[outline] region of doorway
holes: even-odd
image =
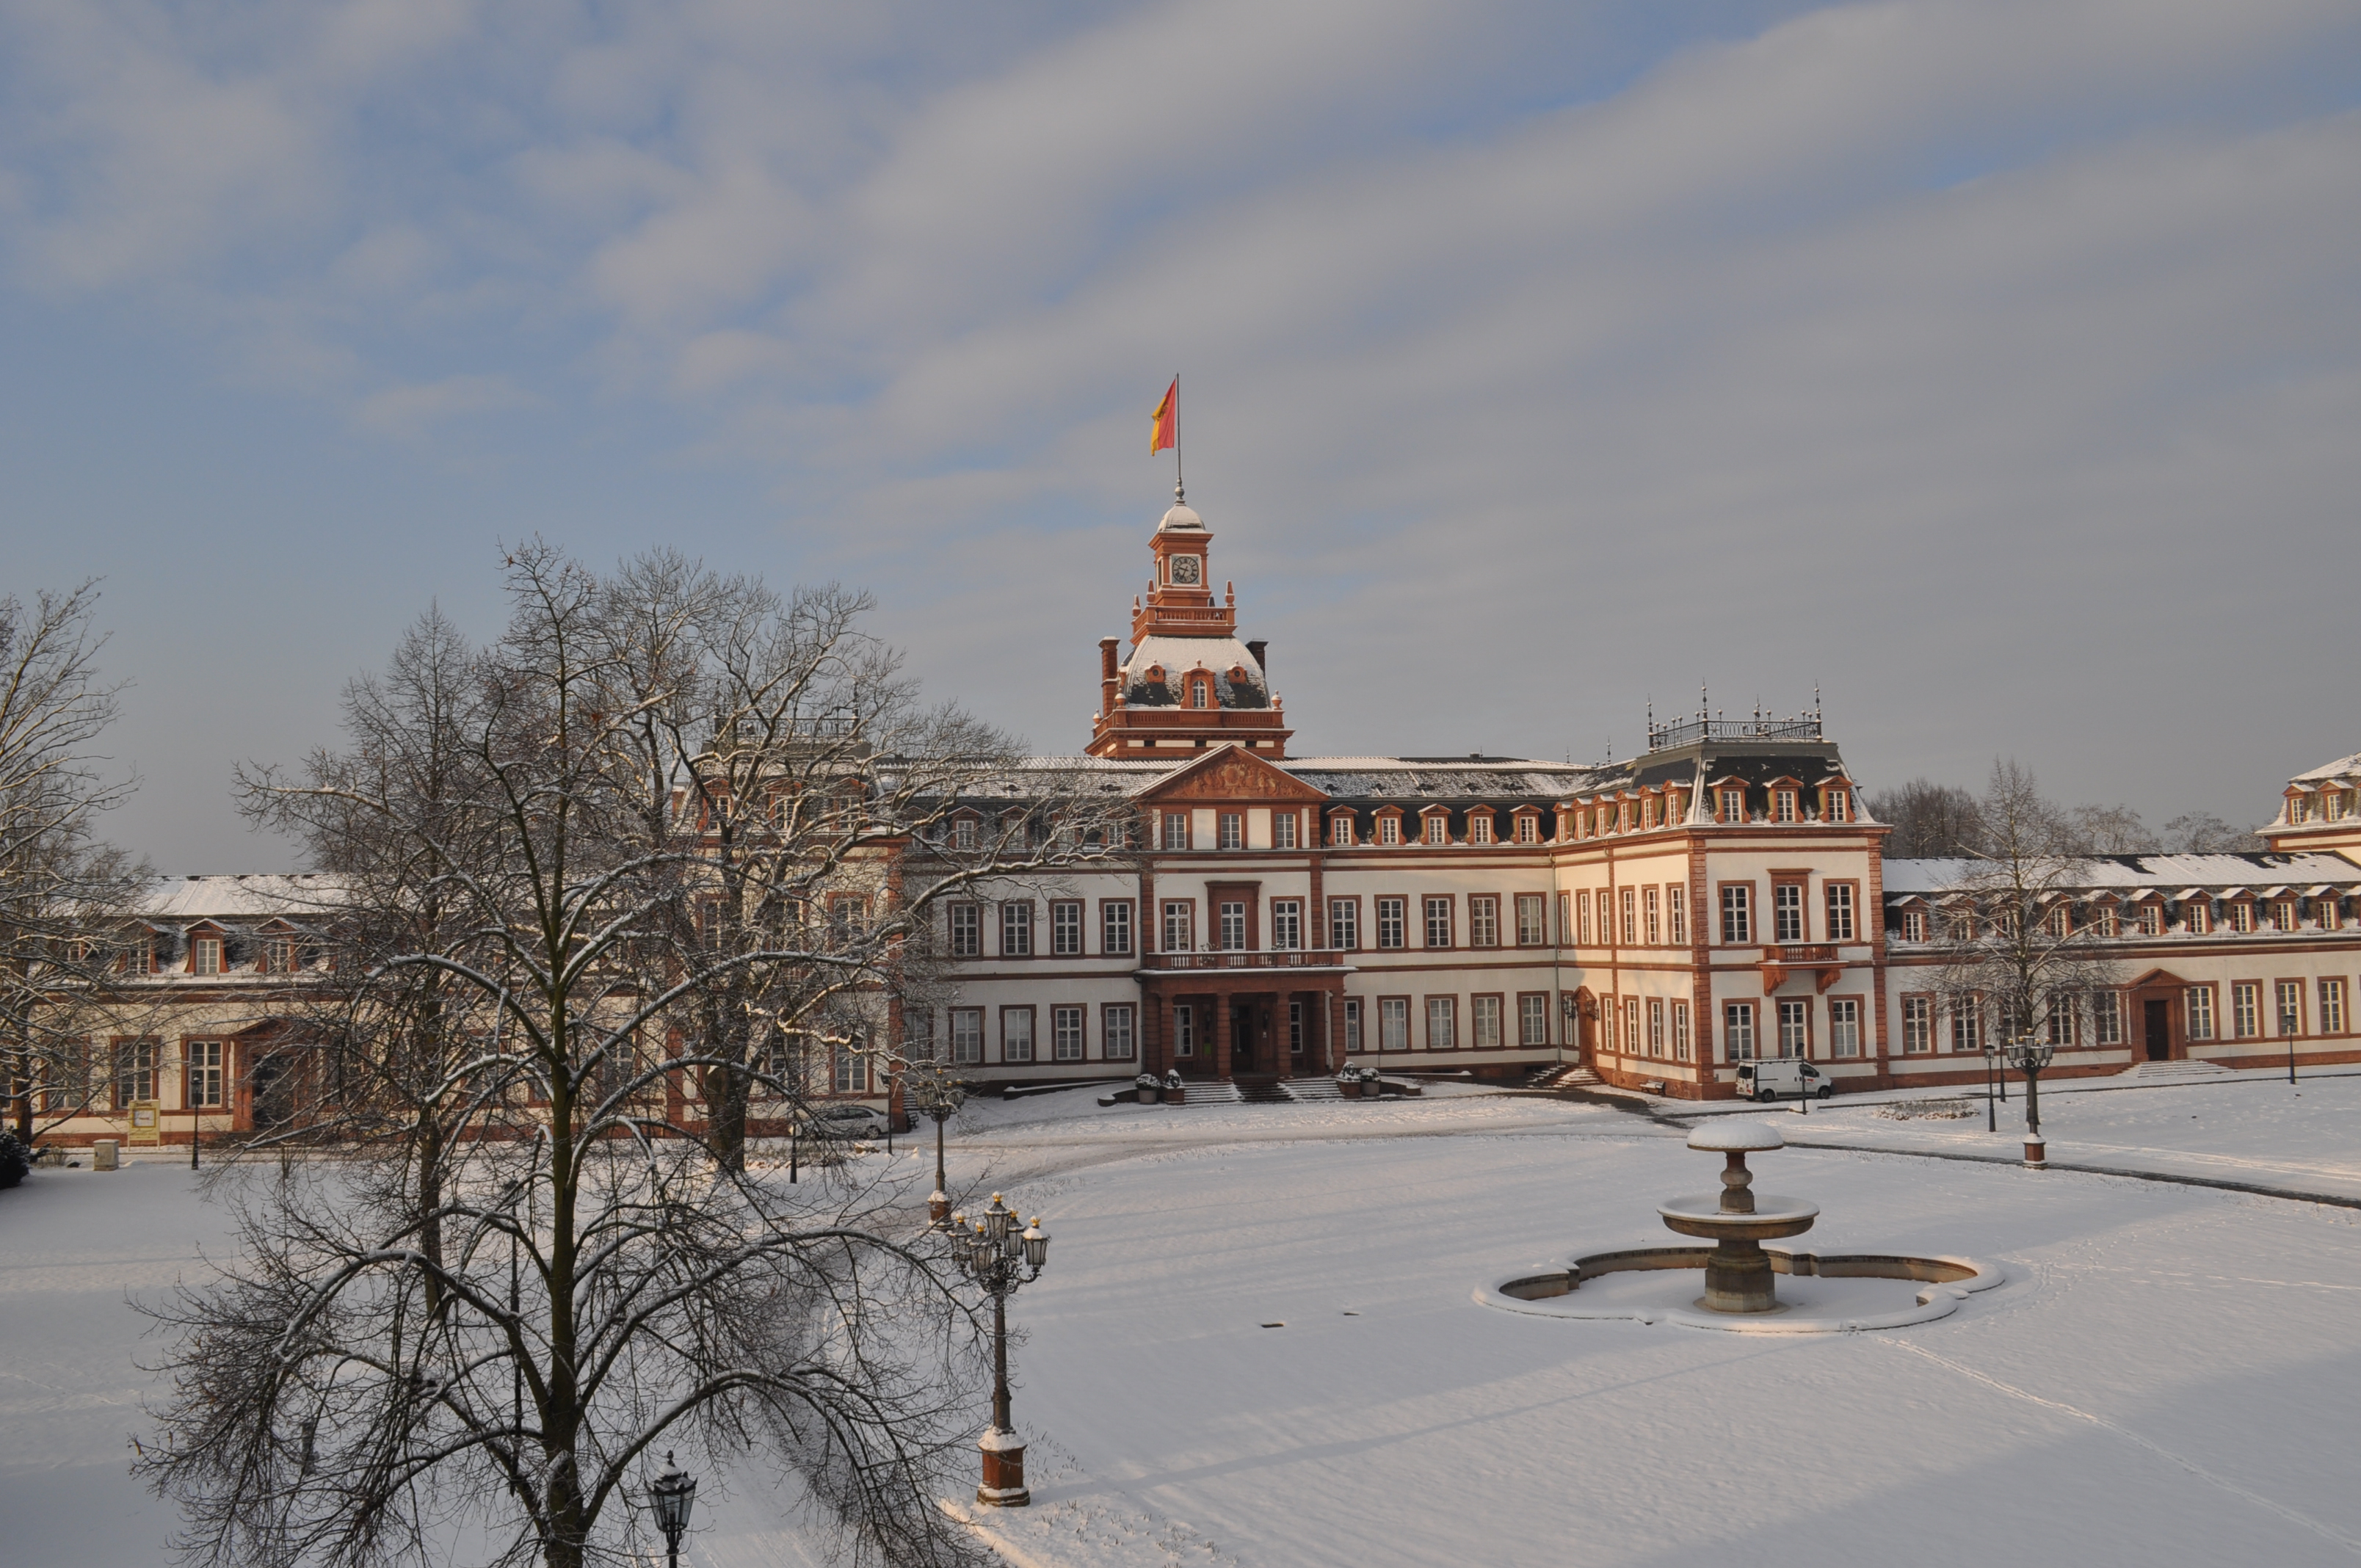
[[[1259,1009],[1252,1004],[1242,1003],[1232,1006],[1232,1074],[1251,1073],[1257,1070],[1257,1041]]]
[[[2165,999],[2146,1000],[2144,1006],[2145,1046],[2147,1059],[2151,1061],[2165,1061],[2170,1058],[2169,1000]]]

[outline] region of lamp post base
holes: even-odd
[[[2024,1142],[2025,1157],[2024,1162],[2026,1167],[2037,1169],[2047,1168],[2046,1153],[2046,1141],[2037,1135],[2028,1135]]]
[[[977,1489],[977,1501],[983,1506],[1008,1508],[1029,1507],[1030,1498],[1024,1475],[1025,1446],[1015,1432],[995,1428],[987,1431],[979,1443],[982,1456],[982,1483]]]

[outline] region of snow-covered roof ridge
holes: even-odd
[[[297,919],[337,905],[346,894],[343,880],[328,872],[196,874],[157,878],[133,902],[133,914],[152,920],[188,921],[214,917],[235,919],[266,918],[280,916]]]
[[[2309,783],[2323,783],[2361,774],[2361,753],[2356,753],[2293,775],[2291,783],[2299,784]]]
[[[2167,889],[2175,896],[2191,888],[2253,888],[2294,883],[2361,883],[2361,867],[2334,853],[2207,852],[2081,856],[2070,885],[2098,889],[2136,887]],[[1992,863],[1967,858],[1888,859],[1883,861],[1883,886],[1887,896],[1938,893],[1952,888]]]

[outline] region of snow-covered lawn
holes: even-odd
[[[1754,1157],[1759,1187],[1818,1201],[1822,1223],[1800,1245],[1964,1253],[2001,1263],[2010,1282],[1922,1328],[1796,1341],[1522,1316],[1477,1305],[1474,1288],[1510,1271],[1619,1243],[1664,1245],[1654,1202],[1711,1187],[1715,1159],[1686,1149],[1680,1129],[1609,1108],[1497,1096],[1442,1096],[1411,1104],[1104,1110],[1073,1095],[978,1106],[953,1130],[953,1177],[998,1183],[1054,1234],[1050,1269],[1016,1299],[1018,1422],[1030,1437],[1035,1508],[982,1519],[1024,1561],[1038,1563],[2351,1563],[2361,1554],[2361,1494],[2350,1483],[2361,1396],[2361,1212],[2114,1178],[1807,1147]],[[152,1563],[170,1521],[122,1474],[146,1381],[123,1291],[165,1284],[215,1226],[177,1171],[158,1166],[111,1176],[49,1172],[0,1201],[5,1362],[0,1362],[0,1560]],[[2361,1080],[2330,1080],[2274,1102],[2250,1082],[2056,1098],[2052,1139],[2265,1162],[2303,1174],[2361,1166]],[[701,1499],[687,1562],[742,1568],[806,1559],[764,1493],[743,1483]],[[1799,1135],[1857,1130],[1864,1142],[1963,1135],[1962,1126],[1815,1111],[1777,1124]],[[930,1137],[896,1142],[903,1173],[931,1168]]]

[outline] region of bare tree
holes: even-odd
[[[1885,855],[1897,859],[1946,858],[1972,853],[1982,835],[1977,798],[1965,789],[1935,784],[1922,777],[1894,787],[1871,794],[1867,802],[1872,817],[1894,828],[1884,847]]]
[[[509,558],[510,627],[497,645],[473,651],[433,617],[405,641],[384,681],[357,683],[346,709],[352,744],[291,774],[249,771],[251,808],[303,832],[341,888],[323,987],[304,1023],[319,1061],[303,1136],[339,1158],[291,1162],[244,1189],[241,1258],[164,1314],[179,1332],[148,1479],[187,1510],[186,1556],[205,1563],[392,1563],[478,1541],[477,1558],[573,1568],[631,1544],[637,1486],[654,1450],[758,1454],[797,1475],[858,1558],[936,1564],[971,1554],[930,1504],[977,1386],[974,1327],[906,1192],[866,1187],[848,1166],[791,1188],[749,1157],[741,1093],[795,1107],[810,1086],[788,1046],[867,1053],[945,890],[1056,871],[1093,853],[1081,804],[1042,833],[1043,791],[1010,808],[1011,748],[956,712],[924,709],[856,623],[866,601],[829,589],[785,598],[654,555],[603,579],[539,543]],[[1001,791],[992,839],[935,850],[928,836],[970,791]]]
[[[1937,934],[1945,952],[1938,981],[1953,1014],[1975,1019],[1994,1047],[2017,1038],[2046,1037],[2053,1044],[2070,1044],[2090,1027],[2100,993],[2116,981],[2115,967],[2094,926],[2077,905],[2077,894],[2090,885],[2091,870],[2080,831],[2070,817],[2042,797],[2031,772],[2012,760],[1996,760],[1977,809],[1981,847],[1938,898],[1943,925]]]
[[[2153,853],[2162,846],[2156,833],[2147,828],[2136,809],[2121,803],[2109,807],[2088,803],[2064,814],[2070,839],[2083,853],[2110,855]]]
[[[0,598],[0,1082],[6,1084],[16,1136],[28,1146],[37,1135],[37,1105],[60,1120],[84,1108],[98,1080],[86,1047],[98,991],[115,954],[106,933],[127,907],[142,870],[95,838],[96,818],[130,793],[131,779],[108,776],[94,747],[116,715],[121,686],[104,682],[98,663],[106,640],[93,625],[98,592],[94,580],[65,594],[38,593],[28,606],[14,597]]]
[[[2260,835],[2251,829],[2235,827],[2210,812],[2195,811],[2172,818],[2165,825],[2163,849],[2178,853],[2238,852],[2242,853],[2263,852],[2269,847]]]

